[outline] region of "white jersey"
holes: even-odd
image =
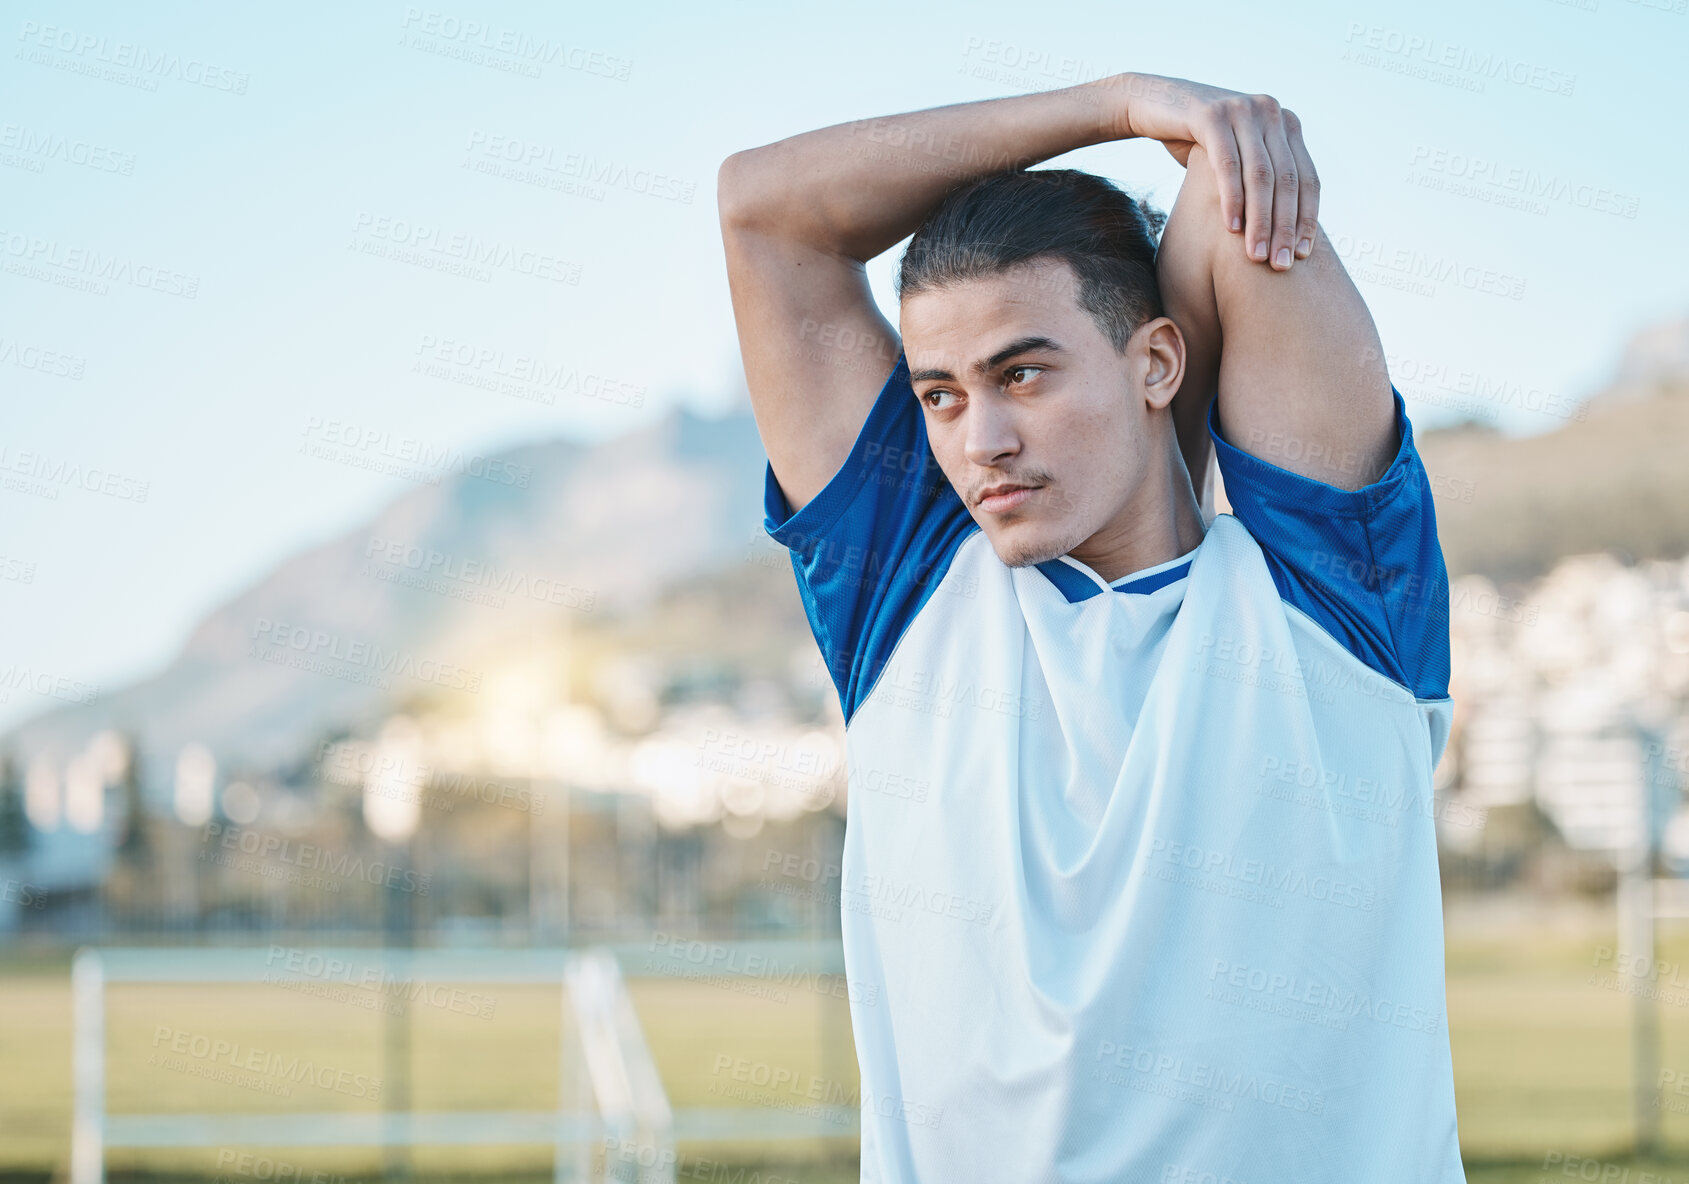
[[[1449,733],[1447,587],[1427,480],[1398,394],[1399,451],[1379,482],[1351,493],[1292,474],[1231,447],[1209,417],[1232,513],[1218,517],[1191,553],[1110,583],[1072,557],[1008,568],[938,470],[901,357],[843,467],[795,516],[768,469],[765,526],[791,550],[801,596],[845,709],[849,790],[840,890],[846,975],[878,990],[852,993],[851,1011],[861,1075],[862,1180],[1104,1184],[1447,1184],[1462,1181],[1444,1004],[1443,943],[1431,776]]]

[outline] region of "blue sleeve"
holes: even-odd
[[[804,608],[839,696],[846,723],[869,691],[899,639],[940,582],[961,542],[978,527],[932,456],[920,408],[913,393],[905,357],[900,354],[845,462],[816,497],[793,514],[769,464],[765,473],[765,530],[789,550]]]
[[[1374,483],[1351,492],[1281,469],[1228,443],[1221,434],[1217,400],[1210,407],[1208,424],[1230,509],[1260,545],[1281,597],[1310,616],[1366,665],[1427,700],[1447,697],[1449,676],[1448,579],[1438,539],[1430,482],[1416,450],[1402,397],[1392,387],[1399,444],[1386,472]]]

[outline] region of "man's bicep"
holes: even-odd
[[[1223,229],[1211,168],[1195,152],[1167,230],[1196,238],[1194,254],[1206,260],[1219,327],[1218,417],[1227,442],[1274,465],[1343,489],[1357,489],[1382,474],[1396,447],[1393,399],[1378,334],[1368,309],[1323,230],[1317,232],[1311,256],[1281,273],[1246,257],[1241,237]]]
[[[896,364],[900,348],[895,329],[877,309],[862,264],[799,242],[752,230],[724,231],[727,267],[744,368],[759,433],[780,485],[794,510],[813,498],[847,459],[880,390]]]

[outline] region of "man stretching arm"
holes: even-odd
[[[719,171],[718,202],[736,323],[754,412],[775,473],[794,510],[811,498],[843,462],[898,351],[898,337],[873,302],[863,264],[910,235],[944,195],[964,181],[1048,159],[1081,147],[1143,134],[1169,140],[1180,149],[1202,139],[1216,150],[1216,189],[1241,260],[1246,240],[1255,259],[1266,260],[1269,241],[1282,271],[1309,252],[1317,213],[1317,190],[1296,179],[1299,167],[1312,177],[1296,122],[1268,103],[1199,84],[1140,75],[1118,75],[1078,87],[833,126],[730,156]],[[1129,123],[1135,101],[1142,119],[1156,120],[1141,132]]]
[[[850,793],[840,885],[846,967],[861,1084],[863,1180],[1461,1182],[1442,991],[1442,955],[1431,775],[1448,733],[1446,587],[1425,475],[1366,310],[1316,224],[1316,181],[1294,116],[1272,101],[1168,79],[1123,75],[1081,87],[828,128],[730,157],[721,172],[722,229],[747,378],[766,449],[765,529],[786,547],[845,720]],[[1073,148],[1131,136],[1160,139],[1188,170],[1158,251],[1155,216],[1101,177],[1025,166]],[[861,265],[912,231],[898,274],[901,335],[874,310]],[[1191,478],[1215,460],[1233,511],[1206,525]]]

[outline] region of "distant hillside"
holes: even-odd
[[[150,763],[148,784],[170,785],[173,756],[190,740],[205,743],[221,767],[272,768],[296,758],[327,729],[378,720],[409,696],[445,696],[477,674],[479,658],[513,646],[548,646],[584,624],[640,615],[664,590],[742,561],[760,524],[763,453],[750,414],[707,420],[679,408],[654,425],[592,448],[560,440],[514,449],[500,458],[532,470],[527,487],[458,474],[400,495],[364,527],[284,560],[252,586],[206,615],[168,666],[154,676],[89,703],[59,707],[22,722],[0,741],[26,763],[39,752],[64,761],[102,727],[132,730]]]
[[[1440,492],[1469,490],[1470,501],[1439,495],[1437,510],[1444,552],[1451,574],[1480,573],[1497,580],[1524,581],[1540,575],[1566,555],[1606,550],[1633,559],[1689,555],[1689,320],[1685,320],[1654,328],[1633,339],[1613,383],[1589,402],[1587,418],[1541,435],[1515,439],[1477,428],[1424,433],[1419,442],[1428,470],[1455,481],[1436,483]]]

